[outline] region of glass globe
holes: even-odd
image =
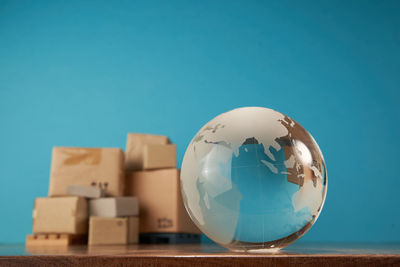
[[[272,252],[284,247],[295,241],[305,234],[315,222],[319,215],[325,199],[327,187],[327,173],[323,156],[313,137],[299,124],[289,117],[271,109],[259,107],[246,107],[232,110],[216,117],[202,127],[189,144],[183,160],[181,174],[181,189],[185,206],[191,218],[201,231],[215,242],[234,251]]]

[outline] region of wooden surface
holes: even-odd
[[[207,266],[316,266],[400,266],[400,244],[315,244],[299,243],[273,254],[262,254],[234,253],[216,245],[142,245],[120,246],[82,246],[60,247],[37,247],[27,248],[23,245],[0,245],[0,266],[18,266],[22,265],[37,266],[70,266],[76,264],[91,266]]]

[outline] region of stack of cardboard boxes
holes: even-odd
[[[89,244],[123,244],[134,243],[138,241],[138,200],[134,197],[123,197],[125,176],[124,167],[124,152],[118,148],[78,148],[56,147],[53,150],[50,176],[49,197],[45,198],[37,198],[34,205],[33,218],[33,235],[27,236],[26,245],[62,244],[67,245],[77,242],[84,243],[89,239]]]
[[[128,134],[125,158],[123,151],[118,148],[77,148],[55,147],[53,151],[50,178],[49,197],[35,199],[33,215],[33,235],[27,235],[26,245],[67,245],[87,242],[91,245],[109,244],[129,244],[138,242],[140,229],[140,241],[147,243],[174,243],[199,242],[201,233],[191,221],[184,208],[180,192],[179,171],[176,167],[176,146],[165,136],[138,134]]]
[[[169,139],[165,136],[138,134],[128,134],[126,149],[125,169],[126,173],[126,195],[133,196],[137,196],[140,201],[140,243],[191,243],[200,241],[200,232],[190,219],[184,207],[180,190],[180,172],[177,168],[176,153],[176,145],[172,144]]]

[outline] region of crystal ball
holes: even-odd
[[[202,232],[215,242],[234,251],[265,252],[276,251],[294,242],[307,232],[318,218],[325,200],[327,188],[327,170],[322,153],[314,138],[299,124],[288,116],[271,109],[260,107],[243,107],[221,114],[210,121],[201,128],[191,141],[185,153],[181,170],[181,187],[184,204],[192,220]]]

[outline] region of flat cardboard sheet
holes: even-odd
[[[63,247],[67,246],[80,244],[81,245],[87,244],[87,235],[81,235],[61,234],[36,234],[32,235],[27,235],[26,238],[25,246],[28,247],[34,247],[36,246],[41,247],[43,246],[48,247],[52,247],[56,246],[58,247],[62,246]]]
[[[117,197],[115,198],[105,198],[91,199],[89,202],[89,212],[90,216],[112,217],[133,216],[139,216],[139,208],[138,199],[135,197]]]
[[[92,186],[72,185],[68,185],[67,188],[67,193],[68,195],[85,197],[86,198],[99,198],[103,196],[103,191],[100,187]]]

